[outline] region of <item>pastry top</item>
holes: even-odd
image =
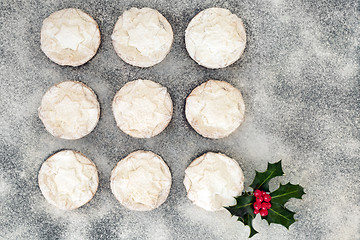
[[[161,205],[166,199],[169,193],[171,185],[171,174],[168,167],[161,157],[149,151],[144,151],[140,150],[132,153],[117,163],[119,164],[112,170],[111,177],[111,189],[115,196],[120,202],[123,205],[130,210],[147,211],[154,209]]]
[[[127,134],[133,137],[140,138],[149,138],[158,134],[165,129],[171,119],[173,110],[172,101],[170,96],[166,88],[155,82],[148,80],[142,80],[140,79],[126,83],[116,94],[113,101],[113,111],[118,127]]]
[[[240,195],[244,187],[244,176],[242,170],[237,162],[223,154],[219,153],[208,152],[194,160],[185,171],[185,175],[184,184],[186,188],[188,198],[196,205],[208,211],[213,211],[220,210],[225,206],[235,205],[236,202],[234,197]]]
[[[72,8],[68,8],[53,13],[43,21],[41,32],[41,49],[51,60],[60,65],[78,66],[83,64],[90,60],[95,55],[100,44],[100,32],[97,24],[93,18],[79,9]]]
[[[82,154],[71,150],[64,150],[59,152],[58,152],[47,159],[42,165],[38,176],[39,186],[44,196],[49,203],[63,210],[69,210],[77,208],[85,204],[93,198],[98,186],[98,175],[96,167],[93,162]]]
[[[230,12],[229,10],[221,8],[210,8],[199,12],[190,22],[186,30],[185,37],[185,41],[187,50],[192,59],[193,59],[199,64],[208,68],[223,68],[230,65],[239,59],[245,49],[246,41],[246,34],[244,26],[240,18]]]
[[[100,111],[100,105],[94,92],[83,83],[74,81],[64,81],[50,88],[45,94],[42,99],[41,105],[38,110],[39,116],[46,128],[53,136],[65,139],[69,139],[71,140],[78,139],[90,133],[95,127],[99,119]]]
[[[224,138],[233,132],[244,120],[245,106],[242,96],[239,90],[235,88],[230,84],[224,81],[210,80],[195,88],[187,98],[186,102],[185,111],[186,117],[191,126],[200,134],[205,137],[212,138]]]
[[[112,36],[113,45],[118,55],[126,62],[132,65],[140,67],[150,67],[162,61],[166,56],[170,50],[173,40],[173,32],[171,26],[164,16],[156,10],[148,8],[144,8],[140,9],[136,8],[132,8],[124,12],[119,18],[114,28]]]

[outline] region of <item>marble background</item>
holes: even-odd
[[[307,193],[302,200],[293,199],[286,206],[296,213],[297,222],[290,227],[290,231],[279,225],[269,225],[258,216],[253,225],[260,233],[252,238],[284,240],[316,239],[337,240],[360,239],[360,186],[359,176],[360,134],[359,48],[360,30],[359,2],[355,0],[343,1],[248,0],[240,1],[139,1],[135,0],[115,1],[12,1],[0,0],[0,76],[0,239],[246,239],[249,233],[248,228],[224,211],[212,213],[193,206],[187,198],[183,184],[184,170],[193,159],[207,151],[220,151],[237,160],[244,171],[247,187],[254,176],[254,170],[264,171],[268,163],[282,159],[286,176],[271,181],[271,188],[275,189],[279,183],[301,183]],[[248,42],[244,55],[233,65],[224,69],[210,70],[197,65],[187,54],[184,42],[184,32],[190,19],[202,9],[215,6],[227,8],[242,18],[246,26]],[[120,159],[136,149],[150,150],[162,156],[169,166],[173,176],[173,184],[167,202],[152,212],[135,212],[127,210],[119,204],[110,191],[109,180],[111,170]],[[110,36],[118,16],[129,7],[146,7],[156,8],[167,18],[174,30],[174,44],[165,61],[151,68],[142,69],[125,64],[113,50]],[[116,126],[111,109],[111,101],[116,91],[127,82],[138,78],[144,78],[159,82],[168,88],[174,103],[174,116],[167,129],[152,139],[134,139],[121,132]],[[100,178],[99,189],[91,202],[75,211],[65,212],[55,209],[46,202],[37,184],[37,175],[41,165],[47,157],[60,149],[74,149],[82,152],[96,163]],[[66,79],[82,81],[95,90],[101,105],[101,119],[93,132],[80,140],[70,141],[53,138],[45,129],[37,114],[37,109],[44,93],[51,86]],[[194,87],[211,78],[228,81],[242,91],[246,105],[246,121],[231,137],[220,140],[205,139],[192,130],[184,116],[184,100]],[[49,60],[40,49],[40,31],[43,19],[53,12],[68,7],[79,8],[90,14],[98,23],[103,37],[97,56],[85,65],[76,68],[59,66]]]

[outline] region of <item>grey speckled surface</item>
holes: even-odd
[[[0,62],[1,81],[0,94],[0,239],[245,239],[250,230],[224,212],[208,213],[194,206],[187,200],[183,184],[184,170],[191,160],[208,150],[220,151],[236,159],[244,170],[247,186],[254,175],[254,170],[264,170],[268,161],[283,159],[283,166],[287,175],[272,182],[273,189],[281,182],[302,183],[307,194],[303,200],[291,200],[287,206],[296,213],[297,222],[290,227],[290,231],[279,225],[268,225],[257,216],[254,226],[260,233],[252,239],[297,239],[359,239],[360,214],[359,159],[360,154],[359,129],[360,120],[359,61],[360,18],[358,1],[302,1],[284,0],[262,1],[195,1],[191,2],[171,1],[75,1],[4,1],[0,1]],[[199,66],[189,58],[184,45],[184,31],[191,18],[201,10],[213,6],[228,8],[244,20],[248,36],[248,44],[242,59],[226,69],[208,70]],[[134,212],[124,209],[111,194],[109,186],[110,172],[119,159],[138,149],[151,150],[162,156],[172,170],[173,184],[168,200],[159,208],[150,212]],[[175,42],[165,61],[154,67],[142,69],[125,64],[114,52],[110,37],[116,18],[131,6],[156,8],[168,19],[174,30]],[[100,122],[91,134],[81,140],[71,141],[56,139],[46,132],[36,113],[42,96],[51,85],[67,79],[78,80],[87,84],[97,93],[102,109]],[[62,212],[47,204],[37,185],[37,174],[41,164],[51,154],[65,147],[81,151],[96,163],[100,176],[99,190],[91,202],[75,211]],[[146,78],[157,81],[168,88],[174,102],[174,116],[168,128],[158,136],[147,140],[134,139],[124,134],[116,127],[111,108],[111,101],[116,91],[126,82],[138,78]],[[98,23],[102,34],[102,43],[96,56],[87,64],[76,68],[59,66],[49,60],[40,50],[39,37],[42,20],[51,13],[66,7],[78,7],[93,16]],[[228,138],[218,141],[203,138],[192,130],[184,118],[184,100],[193,88],[210,78],[228,81],[242,91],[247,106],[245,123]]]

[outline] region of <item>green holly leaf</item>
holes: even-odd
[[[242,195],[237,197],[236,198],[236,205],[225,207],[233,216],[243,217],[246,214],[253,214],[253,210],[252,205],[255,201],[255,197],[246,192]]]
[[[238,221],[241,221],[245,226],[249,226],[250,228],[250,233],[249,237],[251,237],[257,233],[259,233],[253,228],[252,224],[252,220],[255,218],[255,214],[253,213],[253,209],[252,205],[255,201],[255,197],[246,192],[244,194],[235,198],[236,200],[236,205],[225,207],[231,214],[232,216],[236,216],[238,217]]]
[[[269,181],[273,178],[278,176],[282,176],[284,173],[282,170],[281,164],[281,160],[278,162],[273,164],[269,163],[268,162],[268,167],[266,171],[264,172],[257,172],[256,170],[256,175],[254,179],[252,184],[249,186],[252,187],[255,191],[255,189],[259,189],[264,191],[269,192]]]
[[[294,215],[295,213],[287,209],[284,205],[291,198],[301,198],[304,193],[303,188],[299,185],[293,185],[289,183],[284,185],[280,184],[279,188],[270,194],[271,198],[271,207],[268,211],[268,215],[262,218],[266,220],[269,224],[274,223],[283,225],[287,228],[295,222]],[[236,205],[225,207],[233,216],[237,216],[239,221],[243,222],[243,224],[250,227],[250,232],[249,239],[258,232],[253,228],[252,223],[253,219],[257,216],[254,213],[253,204],[256,200],[252,193],[245,192],[243,195],[236,197]],[[264,191],[269,192],[269,182],[272,178],[284,175],[281,165],[281,161],[273,164],[268,163],[268,169],[264,172],[257,172],[254,181],[250,186],[254,189],[258,189]]]
[[[249,238],[250,238],[256,234],[259,233],[253,228],[252,223],[252,221],[255,217],[255,213],[254,215],[254,216],[253,216],[249,214],[245,215],[243,219],[238,218],[238,221],[240,221],[244,223],[244,225],[248,225],[250,227],[250,231]]]
[[[304,188],[299,185],[294,185],[290,183],[289,183],[285,185],[280,184],[280,187],[276,190],[273,192],[271,192],[271,202],[273,203],[277,203],[284,206],[287,201],[291,198],[294,198],[301,199],[303,194],[305,194],[303,189]]]
[[[274,202],[271,202],[271,206],[272,205],[270,209],[268,209],[268,214],[266,217],[262,217],[269,223],[267,224],[274,223],[280,224],[284,226],[288,229],[291,224],[295,222],[294,215],[295,213],[287,209],[282,205],[278,203]]]

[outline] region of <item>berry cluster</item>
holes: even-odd
[[[258,189],[254,191],[254,195],[256,199],[255,203],[253,204],[254,210],[254,214],[256,214],[260,213],[261,216],[264,217],[268,215],[268,209],[272,208],[271,207],[271,202],[270,204],[271,196],[264,191],[258,190]]]

